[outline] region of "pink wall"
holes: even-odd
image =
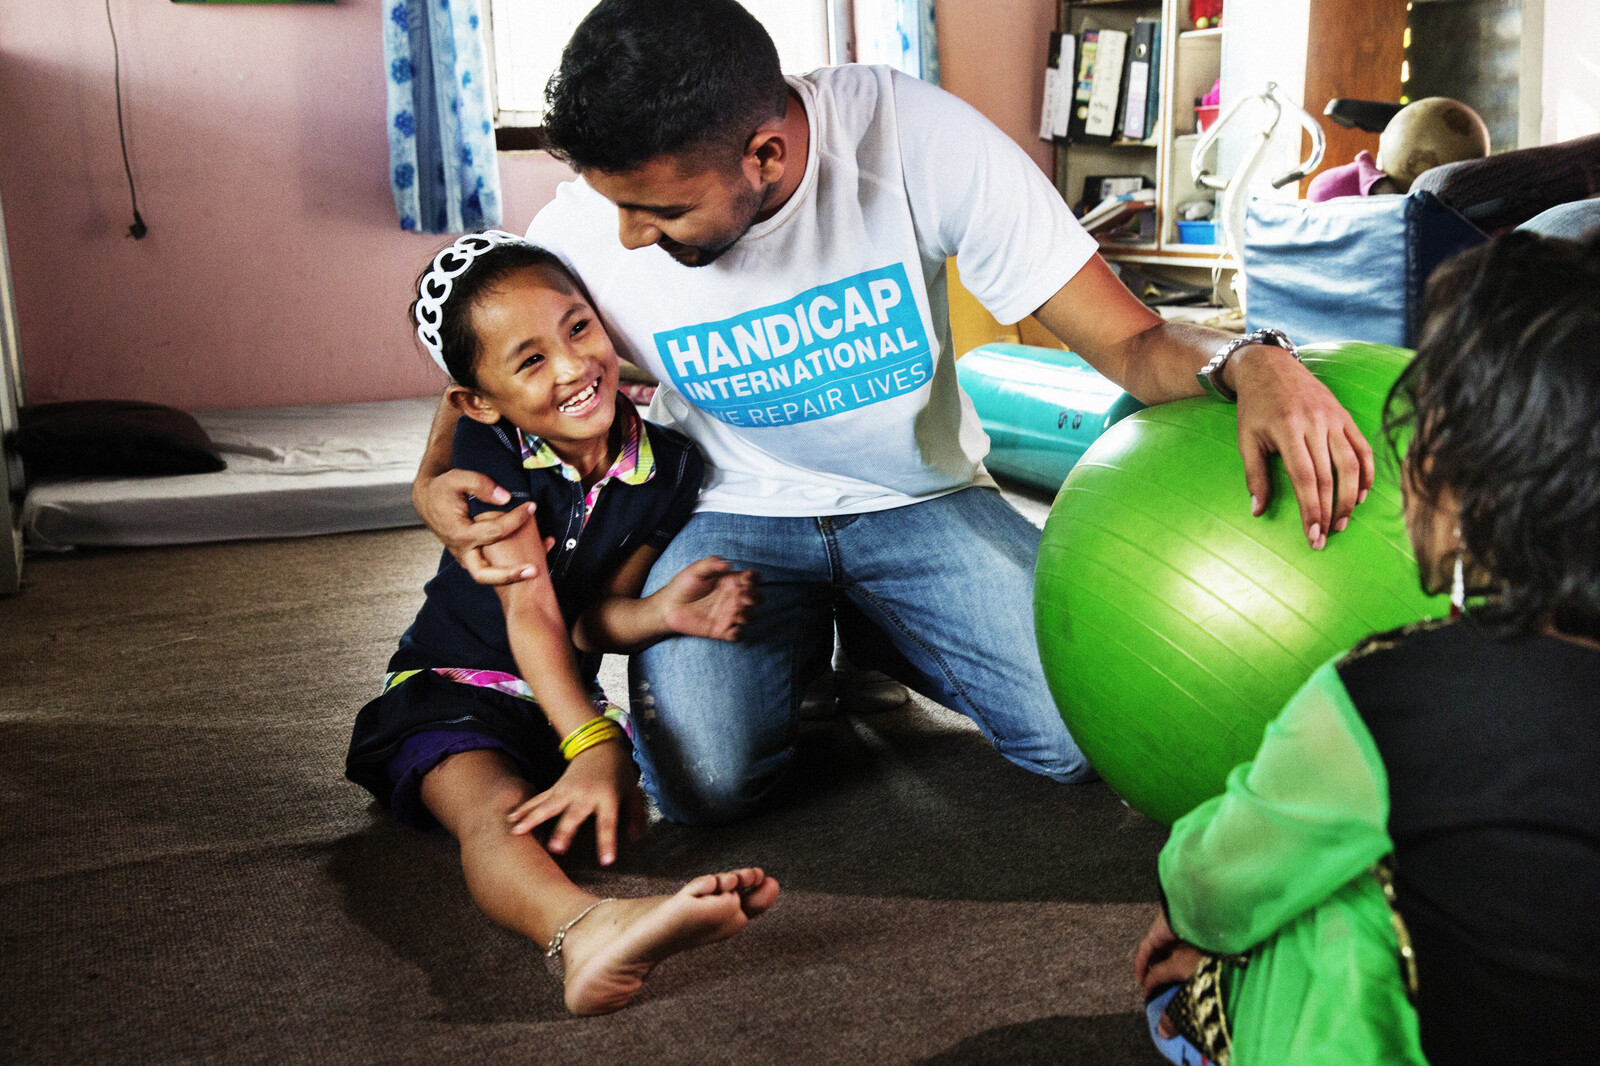
[[[120,45],[130,157],[149,234],[142,242],[124,236],[131,216],[117,138],[110,39],[102,0],[0,0],[0,177],[30,402],[96,397],[145,398],[192,409],[362,401],[434,392],[443,380],[414,346],[404,320],[412,278],[442,238],[399,231],[388,187],[380,24],[382,0],[342,0],[335,6],[192,6],[157,0],[112,0]],[[567,172],[542,154],[505,159],[509,226],[523,227]]]
[[[190,409],[352,402],[433,393],[443,382],[412,342],[404,315],[414,274],[443,238],[399,231],[388,187],[380,26],[384,0],[342,0],[331,6],[197,6],[157,0],[114,0],[131,162],[150,235],[137,242],[124,237],[130,216],[117,139],[111,47],[102,0],[0,0],[0,179],[30,402],[107,397],[154,400]],[[1010,132],[1048,170],[1049,150],[1034,136],[1047,33],[1054,26],[1054,0],[943,0],[938,9],[943,82]],[[521,230],[569,172],[542,153],[502,154],[507,229]]]
[[[940,0],[936,7],[942,86],[978,109],[1025,148],[1047,174],[1053,173],[1053,148],[1038,138],[1039,112],[1050,33],[1057,25],[1057,0]]]

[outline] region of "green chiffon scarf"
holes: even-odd
[[[1268,727],[1256,759],[1232,770],[1224,793],[1202,804],[1177,822],[1158,862],[1175,934],[1209,953],[1250,955],[1247,966],[1227,972],[1226,1003],[1232,1034],[1231,1066],[1423,1064],[1416,1013],[1407,998],[1390,911],[1372,867],[1394,848],[1386,830],[1389,808],[1388,781],[1376,747],[1340,680],[1335,659],[1317,671]]]

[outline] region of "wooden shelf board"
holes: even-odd
[[[1054,142],[1059,147],[1074,149],[1141,149],[1147,150],[1159,148],[1158,142],[1154,140],[1135,141],[1125,140],[1120,140],[1103,143],[1089,142]]]
[[[1101,244],[1100,253],[1105,259],[1157,265],[1162,264],[1174,266],[1199,267],[1210,267],[1223,255],[1220,247],[1194,245],[1196,251],[1178,250],[1170,246],[1141,245],[1125,246]],[[1223,259],[1224,269],[1234,270],[1239,266],[1233,259]]]

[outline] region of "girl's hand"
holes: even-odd
[[[655,594],[662,606],[662,616],[666,627],[674,633],[737,642],[743,625],[748,622],[753,608],[760,602],[757,573],[752,570],[734,571],[730,563],[715,555],[693,562]]]
[[[588,748],[573,759],[555,785],[512,810],[508,816],[512,834],[525,834],[559,815],[559,819],[544,847],[553,854],[564,854],[578,828],[592,816],[595,820],[597,853],[600,864],[608,865],[616,859],[618,818],[624,819],[631,839],[638,840],[643,834],[645,818],[644,798],[637,784],[637,773],[625,744],[612,740]]]

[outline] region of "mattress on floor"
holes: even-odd
[[[218,473],[144,478],[93,478],[43,482],[28,488],[21,521],[29,546],[47,549],[95,546],[142,546],[311,535],[421,524],[410,504],[410,489],[438,402],[436,397],[334,406],[198,412],[195,416],[229,465]]]

